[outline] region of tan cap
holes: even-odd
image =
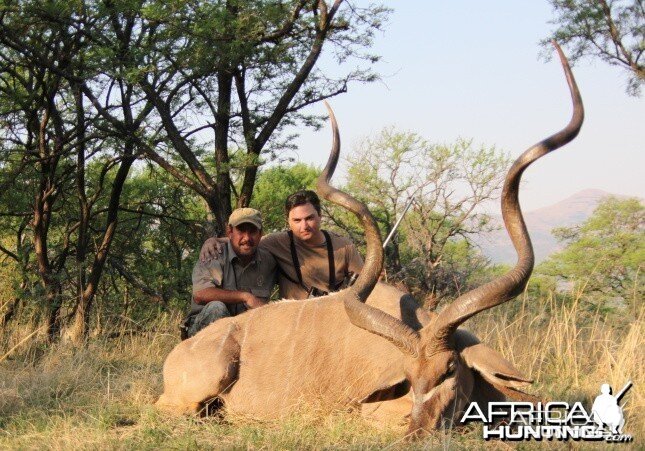
[[[261,214],[258,210],[251,208],[239,208],[234,210],[230,216],[228,222],[230,226],[235,227],[241,224],[245,223],[249,223],[255,225],[258,229],[262,229],[262,221]]]

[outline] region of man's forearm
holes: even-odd
[[[213,301],[218,301],[229,304],[243,303],[247,302],[249,293],[241,291],[228,290],[215,287],[210,287],[201,290],[194,294],[194,299],[197,304],[203,305]]]

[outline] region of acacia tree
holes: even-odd
[[[585,57],[599,58],[607,63],[621,67],[629,72],[627,92],[635,96],[640,94],[640,90],[645,80],[645,67],[643,63],[643,55],[645,51],[645,8],[642,0],[550,0],[556,17],[552,22],[557,27],[548,38],[542,41],[542,45],[551,48],[549,41],[553,39],[567,49],[567,53],[570,61],[575,61]]]
[[[51,340],[56,337],[61,324],[59,313],[63,304],[64,274],[76,274],[70,284],[75,287],[74,302],[71,309],[74,318],[71,339],[80,341],[87,331],[90,311],[117,227],[120,199],[124,184],[136,156],[136,144],[140,142],[145,119],[152,107],[138,98],[132,84],[120,73],[105,78],[106,58],[91,38],[92,34],[107,36],[105,25],[109,23],[85,4],[56,1],[46,2],[7,2],[1,9],[0,37],[3,74],[2,87],[14,109],[5,110],[5,116],[13,119],[7,137],[5,150],[20,153],[36,166],[39,182],[35,190],[32,217],[34,251],[49,310],[48,333]],[[97,184],[90,188],[85,177],[88,161],[102,160],[101,176],[96,179]],[[114,174],[105,208],[98,211],[93,207],[104,194],[106,176],[112,170]],[[118,36],[121,48],[133,47],[136,34]],[[25,164],[14,174],[30,180]],[[50,230],[57,222],[56,246],[52,246]],[[75,270],[71,271],[66,265],[69,256],[75,256]],[[109,123],[99,121],[99,115],[109,117]],[[77,199],[77,208],[70,207],[72,197]],[[104,221],[103,226],[95,227],[99,217]]]
[[[366,138],[349,158],[347,191],[368,204],[384,234],[388,234],[410,198],[415,199],[400,228],[399,239],[393,239],[386,250],[386,267],[393,280],[406,281],[410,290],[433,294],[438,299],[447,294],[453,294],[464,288],[469,276],[486,266],[486,260],[478,258],[469,238],[490,228],[489,217],[479,209],[486,202],[496,197],[502,185],[508,157],[494,147],[476,146],[470,141],[461,139],[447,145],[431,143],[415,133],[386,128],[375,138]],[[340,225],[352,224],[342,212],[333,209],[330,216]],[[359,230],[350,226],[349,231],[356,241],[361,239]]]
[[[153,3],[156,13],[150,16],[151,6],[138,16],[143,23],[150,23],[151,35],[146,54],[131,60],[128,70],[137,72],[137,82],[152,103],[169,146],[163,149],[146,148],[146,155],[205,199],[215,218],[217,231],[222,233],[232,205],[247,206],[251,201],[258,168],[262,163],[262,154],[272,156],[291,145],[292,137],[280,133],[290,125],[317,126],[321,118],[301,112],[304,107],[344,92],[351,81],[372,81],[376,76],[368,69],[350,67],[343,75],[332,77],[315,68],[326,45],[337,64],[362,58],[374,62],[376,58],[362,52],[370,44],[374,31],[379,29],[387,11],[381,7],[362,8],[337,0],[330,6],[324,0],[256,1],[227,0],[220,2],[204,1],[168,6],[167,2]],[[240,170],[242,179],[238,192],[233,184],[231,174]],[[213,173],[207,169],[205,162],[207,155],[214,163]],[[170,17],[164,11],[173,6],[173,13]]]
[[[63,194],[68,191],[73,180],[74,167],[71,161],[71,144],[75,138],[73,129],[67,120],[68,105],[65,101],[65,79],[42,65],[32,65],[18,47],[3,46],[0,56],[2,63],[2,73],[0,89],[6,97],[4,105],[8,108],[3,111],[7,126],[3,138],[5,161],[12,162],[21,161],[9,179],[5,181],[12,189],[25,180],[22,176],[29,174],[33,201],[30,213],[11,208],[5,214],[16,216],[27,214],[30,220],[36,264],[44,292],[44,297],[48,312],[48,331],[50,336],[54,336],[58,329],[58,313],[62,304],[62,291],[61,274],[70,253],[67,239],[58,239],[55,246],[50,239],[50,233],[57,219],[55,211],[68,201]],[[56,29],[45,30],[37,23],[31,23],[14,15],[3,15],[1,36],[5,37],[9,28],[13,31],[13,39],[20,39],[44,60],[64,68],[70,64],[69,54],[76,50],[74,42],[66,38],[64,30]],[[30,37],[38,36],[39,42],[34,42]],[[22,27],[27,32],[18,32]]]

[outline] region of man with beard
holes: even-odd
[[[193,294],[190,312],[182,329],[182,339],[191,337],[211,323],[223,317],[235,316],[248,310],[266,305],[276,279],[276,261],[269,252],[258,247],[262,234],[262,222],[260,212],[251,208],[242,208],[234,210],[229,219],[227,229],[228,241],[218,259],[197,262],[193,270],[192,279]]]

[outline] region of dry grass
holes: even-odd
[[[186,449],[207,448],[230,449],[250,448],[255,449],[504,449],[513,447],[558,449],[566,446],[573,449],[604,448],[604,444],[545,442],[515,444],[481,440],[481,427],[473,426],[453,431],[440,431],[421,441],[411,443],[403,441],[403,428],[378,428],[364,421],[354,412],[302,412],[281,421],[261,422],[224,415],[211,418],[167,418],[157,413],[151,405],[160,391],[163,358],[178,340],[175,333],[179,316],[163,316],[143,334],[127,334],[132,324],[123,324],[116,339],[93,338],[82,349],[64,345],[45,347],[33,338],[24,339],[37,330],[37,324],[27,324],[2,334],[0,354],[0,448],[21,449],[118,449],[143,448]],[[645,432],[643,387],[645,383],[643,346],[645,332],[643,328],[644,308],[623,327],[614,327],[599,315],[588,315],[581,308],[585,297],[578,297],[573,303],[558,306],[552,298],[529,304],[528,300],[516,301],[519,311],[511,316],[505,306],[482,315],[469,325],[485,341],[498,350],[537,381],[531,391],[546,399],[583,402],[588,407],[604,381],[618,389],[630,378],[635,384],[627,396],[625,432],[634,436],[633,444],[616,446],[639,449],[642,445]]]

